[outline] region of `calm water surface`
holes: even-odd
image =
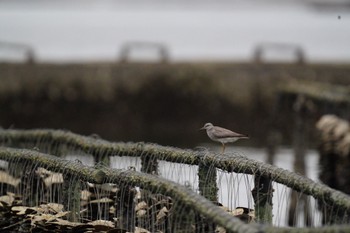
[[[245,207],[254,208],[254,202],[251,195],[251,191],[254,186],[254,181],[252,175],[247,175],[232,173],[228,173],[218,170],[217,173],[217,180],[219,187],[219,202],[231,209],[238,207]],[[159,168],[161,176],[184,185],[191,187],[194,191],[198,192],[198,170],[197,166],[191,166],[182,164],[178,164],[160,161]],[[289,204],[290,189],[277,183],[273,183],[273,187],[275,191],[273,195],[273,223],[278,226],[287,226],[287,211]],[[238,154],[253,159],[264,162],[266,159],[266,154],[264,149],[254,148],[236,147],[232,146],[227,148],[227,153]],[[293,171],[293,150],[286,148],[278,149],[275,161],[275,165],[288,170]],[[129,167],[135,167],[138,172],[141,168],[141,162],[139,158],[131,157],[120,157],[116,156],[111,158],[111,163],[113,168],[125,169]],[[318,153],[315,151],[308,151],[306,158],[306,166],[307,176],[313,180],[318,181]],[[321,215],[317,208],[316,204],[313,199],[310,204],[314,214],[313,218],[315,226],[321,226]],[[67,157],[69,159],[78,159],[89,165],[93,165],[94,162],[91,156],[72,155]],[[213,151],[220,151],[222,147],[214,147],[211,145],[202,145]],[[297,218],[302,219],[301,215]]]

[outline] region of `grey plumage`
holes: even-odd
[[[224,153],[226,143],[232,143],[240,139],[246,139],[250,138],[246,135],[234,132],[230,130],[217,126],[215,126],[211,123],[207,123],[200,129],[205,129],[209,138],[214,141],[216,141],[222,143],[223,147],[223,151]]]

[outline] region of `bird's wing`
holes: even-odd
[[[227,129],[216,126],[215,131],[217,132],[215,132],[217,137],[219,138],[234,137],[238,137],[247,138],[248,136],[243,134],[237,133]]]

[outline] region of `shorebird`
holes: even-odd
[[[245,135],[238,133],[232,131],[218,126],[215,126],[211,123],[206,123],[201,129],[201,130],[205,129],[209,138],[214,141],[220,142],[221,143],[223,147],[222,150],[222,154],[225,150],[225,144],[228,143],[232,143],[240,139],[246,139],[250,138],[246,135]]]

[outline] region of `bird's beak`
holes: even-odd
[[[198,130],[204,130],[206,128],[203,127]]]

